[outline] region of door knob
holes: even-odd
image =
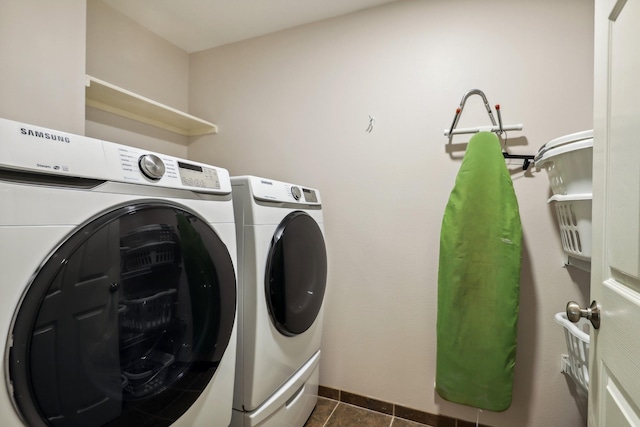
[[[573,301],[569,301],[571,302],[567,303],[566,310],[567,317],[571,322],[576,323],[583,317],[589,320],[595,329],[598,329],[600,325],[600,310],[595,300],[591,304],[587,309],[582,309],[579,304]]]

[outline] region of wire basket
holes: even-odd
[[[169,289],[164,291],[159,292],[146,296],[139,296],[134,299],[124,300],[121,303],[127,308],[121,312],[121,325],[126,328],[137,332],[141,332],[167,325],[172,320],[177,294],[177,289]]]
[[[586,195],[566,196],[556,195],[549,198],[549,203],[553,203],[556,211],[559,229],[564,252],[579,259],[590,261],[592,252],[592,231],[591,218],[592,200],[591,195]]]
[[[181,257],[179,239],[171,226],[162,224],[153,224],[148,226],[139,227],[123,236],[120,240],[120,247],[122,263],[122,271],[123,277],[128,277],[147,273],[158,267],[178,267],[180,263]]]
[[[132,249],[127,250],[123,256],[123,273],[134,273],[147,270],[153,267],[168,265],[175,265],[178,259],[178,250],[179,246],[173,242],[164,242],[156,243],[154,242]]]
[[[154,351],[144,357],[134,362],[123,369],[123,375],[127,382],[123,385],[124,390],[136,397],[141,397],[153,392],[163,386],[167,375],[169,366],[174,362],[175,358],[172,354]]]
[[[573,323],[569,321],[565,312],[560,312],[555,314],[555,321],[563,327],[568,353],[568,363],[566,367],[563,371],[570,375],[583,392],[587,393],[589,385],[589,374],[588,367],[589,347],[590,339],[588,331],[590,327],[589,321],[582,317],[578,323]]]
[[[177,238],[176,234],[170,225],[162,224],[152,224],[138,227],[121,237],[121,246],[130,248],[133,247],[137,247],[145,244],[149,242],[175,242]]]

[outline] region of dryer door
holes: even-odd
[[[294,211],[285,217],[277,228],[272,240],[266,267],[265,285],[266,297],[269,313],[273,323],[279,332],[289,337],[303,333],[313,324],[321,308],[325,291],[327,274],[327,258],[325,244],[322,232],[316,221],[303,211]]]
[[[168,426],[180,417],[202,393],[213,376],[231,337],[235,317],[236,285],[233,263],[225,244],[205,221],[183,207],[159,201],[119,207],[81,226],[55,250],[34,277],[15,318],[9,366],[16,404],[28,426]]]

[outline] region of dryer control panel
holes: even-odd
[[[255,199],[265,201],[290,203],[321,206],[320,194],[318,190],[311,188],[289,183],[263,178],[253,176],[245,177],[250,183],[252,193]]]

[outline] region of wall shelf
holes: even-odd
[[[217,133],[218,129],[216,125],[207,121],[180,111],[101,80],[87,74],[85,86],[85,105],[98,109],[183,135],[193,136]]]

